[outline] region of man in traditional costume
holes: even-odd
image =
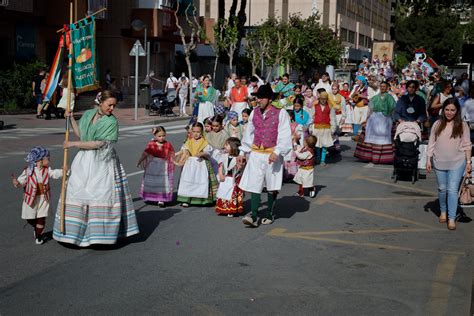
[[[274,204],[278,193],[282,186],[283,174],[283,157],[291,150],[292,146],[290,123],[290,119],[288,113],[275,107],[271,104],[274,94],[269,84],[261,86],[256,93],[252,94],[257,98],[259,105],[251,114],[242,141],[241,152],[238,160],[241,165],[244,159],[244,153],[249,153],[248,161],[241,180],[239,187],[243,190],[251,193],[251,215],[243,218],[243,224],[253,227],[258,227],[258,218],[257,214],[260,203],[260,196],[265,186],[268,193],[268,210],[261,223],[265,225],[272,224],[274,220],[273,213]]]

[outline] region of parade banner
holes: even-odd
[[[392,61],[394,56],[394,44],[396,44],[392,41],[375,41],[373,42],[372,53],[372,57],[373,59],[376,54],[380,60],[384,56],[382,55],[386,54],[389,60]]]
[[[85,20],[81,21],[76,24],[71,24],[71,40],[73,47],[73,67],[72,69],[74,86],[78,93],[86,91],[95,90],[99,87],[98,76],[96,65],[95,21],[93,15],[89,21]]]
[[[43,94],[43,103],[46,103],[50,101],[58,85],[59,80],[61,76],[61,72],[62,64],[65,54],[66,49],[69,45],[69,32],[64,32],[60,39],[57,51],[53,62],[49,72],[50,74],[46,84],[45,90]]]

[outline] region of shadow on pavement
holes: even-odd
[[[308,211],[310,206],[310,202],[306,198],[302,198],[297,196],[284,196],[277,199],[275,207],[275,218],[290,218],[298,212],[304,212]]]
[[[436,200],[428,202],[424,207],[424,211],[427,212],[431,212],[438,217],[440,216],[440,213],[438,199],[436,199]],[[472,218],[471,218],[465,213],[463,208],[462,207],[458,207],[456,219],[457,222],[464,223],[468,223],[472,221]]]

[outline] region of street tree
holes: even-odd
[[[192,77],[191,55],[193,51],[197,46],[198,42],[203,38],[204,34],[203,30],[199,22],[196,9],[191,2],[184,12],[184,19],[180,20],[178,16],[179,9],[180,5],[180,1],[177,1],[177,6],[174,12],[176,27],[178,28],[181,40],[183,47],[184,55],[186,62],[188,70],[188,74],[190,81]],[[192,89],[188,89],[189,91],[189,99],[192,103]],[[182,23],[183,25],[179,24]]]
[[[269,45],[268,39],[270,38],[258,35],[260,34],[258,27],[255,31],[251,32],[246,36],[245,41],[245,53],[251,64],[252,68],[252,74],[256,74],[257,68],[260,62],[262,61],[264,53]]]
[[[330,28],[322,25],[319,21],[319,15],[314,14],[305,19],[301,19],[301,15],[296,14],[289,17],[289,27],[293,30],[292,34],[293,38],[292,42],[294,46],[290,51],[289,60],[289,64],[296,69],[303,70],[309,67],[316,67],[320,65],[337,65],[339,62],[344,49],[342,42]]]
[[[229,59],[229,63],[230,73],[232,73],[233,69],[232,64],[233,66],[234,55],[236,51],[239,38],[237,22],[235,17],[231,17],[228,19],[222,19],[217,22],[220,26],[220,31],[222,35],[222,49],[226,52]]]
[[[215,55],[213,73],[213,78],[217,77],[216,76],[217,68],[219,60],[220,54],[223,52],[224,48],[224,27],[222,23],[220,23],[224,20],[219,20],[217,24],[216,22],[213,27],[214,34],[214,38],[213,40],[209,40],[210,44],[211,47]]]

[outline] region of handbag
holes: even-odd
[[[474,190],[474,184],[469,173],[464,176],[459,193],[459,200],[460,204],[470,204],[473,202]]]

